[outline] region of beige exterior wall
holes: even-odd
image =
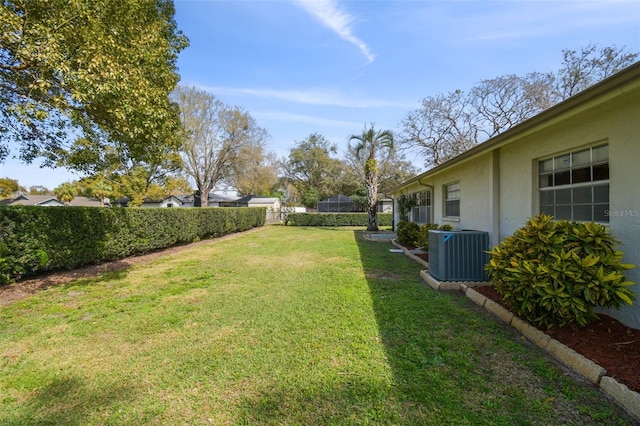
[[[450,223],[457,229],[472,229],[488,231],[491,237],[491,244],[495,245],[518,229],[531,217],[539,214],[538,162],[543,159],[592,146],[608,143],[609,149],[610,190],[609,225],[611,232],[621,243],[620,249],[625,253],[624,262],[639,266],[625,273],[628,279],[637,283],[632,289],[639,296],[634,306],[605,312],[630,326],[640,329],[640,82],[634,81],[623,88],[591,100],[535,126],[514,134],[503,142],[476,154],[422,175],[419,182],[431,185],[434,223]],[[443,184],[460,181],[461,199],[461,213],[458,221],[443,219]],[[417,191],[425,189],[415,182],[392,195]]]

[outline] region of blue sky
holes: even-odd
[[[209,92],[227,104],[246,109],[270,135],[268,149],[282,158],[298,142],[317,131],[345,151],[349,135],[361,132],[365,124],[375,123],[376,128],[398,130],[403,117],[418,107],[422,98],[459,89],[467,91],[481,80],[511,74],[553,71],[559,68],[562,48],[578,49],[592,42],[602,46],[625,46],[627,51],[640,51],[640,1],[516,1],[427,1],[265,0],[261,1],[175,0],[177,26],[190,38],[190,47],[181,53],[178,64],[182,84],[196,86]],[[16,178],[22,186],[43,185],[51,188],[78,177],[63,170],[40,169],[37,164],[27,166],[9,159],[0,169],[0,177]]]

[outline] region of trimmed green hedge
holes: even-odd
[[[289,213],[285,221],[286,225],[299,226],[368,226],[368,217],[367,213]],[[377,213],[378,222],[378,226],[392,226],[392,213]]]
[[[85,265],[123,258],[207,238],[213,238],[265,225],[266,208],[219,208],[149,209],[117,208],[12,206],[0,208],[0,284],[5,284],[22,277],[49,270],[72,269]]]

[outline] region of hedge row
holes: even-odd
[[[368,226],[368,217],[367,213],[290,213],[285,220],[286,225],[301,226]],[[392,226],[392,213],[377,213],[378,226]]]
[[[265,225],[266,208],[227,208],[143,209],[116,208],[11,206],[0,208],[0,284],[4,284],[38,272],[62,269],[72,269],[83,266],[145,253],[179,244],[187,243],[206,238],[212,238]]]

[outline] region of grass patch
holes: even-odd
[[[419,279],[419,265],[400,255],[389,253],[390,244],[363,240],[360,231],[349,229],[284,227],[272,226],[222,241],[215,241],[114,274],[51,288],[0,311],[0,425],[45,424],[433,424],[626,424],[624,415],[596,390],[573,380],[546,359],[541,352],[519,340],[517,335],[485,314],[460,295],[434,292]]]

